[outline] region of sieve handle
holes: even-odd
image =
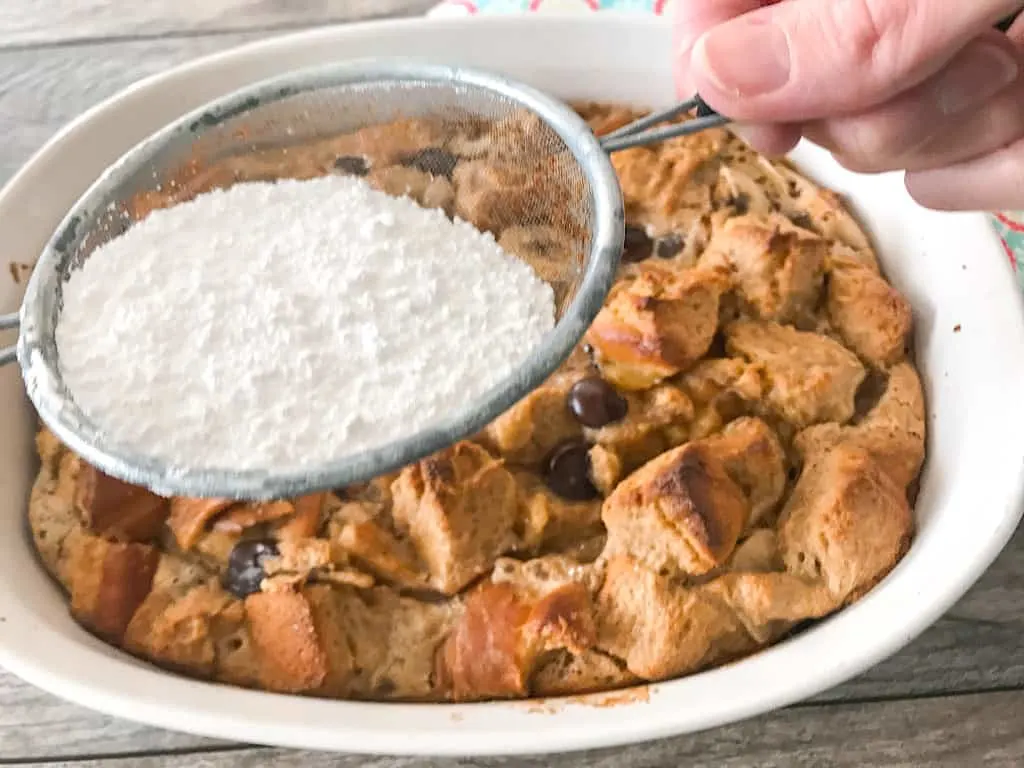
[[[673,138],[690,135],[728,124],[730,120],[714,111],[698,94],[692,98],[665,110],[646,116],[601,137],[599,141],[605,151],[611,153],[633,147],[657,143]],[[696,115],[694,119],[661,127],[654,127],[661,123],[674,119],[694,110]]]
[[[0,315],[0,330],[17,328],[19,324],[19,316],[17,312],[14,313]],[[0,367],[13,362],[16,360],[16,349],[14,345],[6,348],[0,347]]]

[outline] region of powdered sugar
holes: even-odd
[[[491,236],[435,210],[377,192],[360,179],[336,176],[312,180],[241,184],[153,214],[95,252],[64,286],[63,309],[56,333],[62,376],[79,407],[114,439],[182,468],[295,469],[348,455],[412,434],[485,392],[522,362],[554,323],[554,293],[526,264],[505,253]]]

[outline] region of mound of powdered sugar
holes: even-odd
[[[240,184],[152,214],[96,251],[63,287],[63,310],[56,332],[61,372],[78,406],[111,437],[180,468],[294,469],[335,459],[412,434],[475,398],[511,372],[554,325],[554,293],[527,264],[505,253],[490,236],[459,220],[373,190],[362,179],[334,176],[311,180]]]

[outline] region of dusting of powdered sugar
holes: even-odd
[[[493,237],[445,214],[371,189],[362,179],[333,176],[312,180],[238,184],[153,213],[119,237],[97,249],[63,287],[63,311],[56,329],[60,370],[74,401],[105,435],[178,468],[295,469],[342,457],[410,435],[463,406],[513,371],[554,325],[554,292],[528,265],[503,251]]]

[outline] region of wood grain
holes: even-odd
[[[134,0],[4,0],[0,5],[0,47],[36,45],[136,37],[174,36],[216,31],[269,30],[294,28],[391,16],[421,15],[438,0],[164,0],[145,2]]]
[[[231,34],[182,39],[110,44],[98,47],[80,46],[42,50],[0,51],[0,134],[5,138],[0,147],[0,184],[4,181],[62,126],[87,109],[139,79],[200,56],[228,48],[256,38],[255,34]]]
[[[787,710],[749,723],[630,748],[551,757],[497,760],[431,760],[345,756],[277,750],[236,748],[208,753],[152,757],[132,756],[132,768],[256,768],[269,765],[279,768],[493,768],[515,765],[519,768],[705,768],[842,768],[928,766],[935,768],[1018,768],[1024,749],[1024,691],[994,694],[855,705],[823,706]],[[112,765],[106,760],[45,763],[90,768]]]
[[[67,703],[22,682],[10,674],[0,671],[0,765],[10,761],[68,757],[76,755],[122,754],[140,751],[152,752],[208,745],[214,742],[183,734],[146,727],[128,721],[106,717]]]

